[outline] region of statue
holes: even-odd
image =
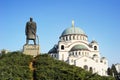
[[[23,54],[30,55],[34,57],[40,54],[40,49],[39,42],[39,38],[36,33],[37,28],[36,24],[37,23],[33,21],[33,18],[30,18],[30,22],[29,20],[26,24],[25,30],[26,38],[26,43],[23,47]],[[29,40],[33,40],[34,44],[32,45],[28,45],[29,41]],[[38,44],[36,46],[36,40],[38,40]]]
[[[26,46],[29,42],[29,40],[33,40],[35,46],[36,44],[36,28],[37,28],[36,24],[33,20],[33,18],[30,18],[30,22],[29,20],[26,24],[25,35],[26,33]]]

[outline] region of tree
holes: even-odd
[[[25,55],[20,52],[10,52],[12,53],[5,54],[0,57],[0,80],[33,80],[31,79],[36,80],[116,80],[112,77],[106,77],[100,76],[97,74],[92,74],[92,72],[89,72],[79,67],[73,66],[75,65],[70,65],[64,62],[54,59],[47,54],[39,55],[38,56],[34,58],[31,56]],[[33,70],[29,70],[31,69],[30,66],[30,65],[31,61],[32,63]]]
[[[5,54],[0,57],[0,73],[1,71],[0,76],[0,80],[27,80],[25,79],[29,80],[32,79],[32,71],[30,71],[29,66],[30,60],[31,62],[32,57],[30,56],[25,55],[19,52],[10,52],[12,53]]]
[[[83,69],[82,68],[67,64],[67,63],[57,60],[53,59],[53,58],[46,54],[42,55],[40,55],[35,58],[34,64],[35,72],[34,72],[36,76],[35,75],[36,80],[40,80],[38,79],[45,80],[116,80],[112,77],[104,77],[97,74],[92,74],[92,72],[89,72]]]
[[[116,79],[117,80],[119,80],[119,75],[114,64],[113,63],[111,68],[113,72],[114,76]]]
[[[113,72],[111,68],[110,67],[107,69],[107,73],[109,76],[113,76]]]

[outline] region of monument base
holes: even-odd
[[[24,45],[23,48],[23,54],[30,55],[34,57],[40,54],[40,49],[39,45],[35,45],[29,44],[28,45]]]

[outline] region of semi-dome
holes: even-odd
[[[81,29],[79,27],[75,27],[74,25],[74,21],[72,21],[72,27],[70,27],[64,30],[61,36],[62,36],[70,34],[84,34],[85,36],[85,32]]]
[[[47,53],[57,53],[58,45],[54,45],[54,47]]]
[[[72,47],[71,51],[82,50],[88,50],[88,48],[86,46],[82,45],[74,45],[76,46]]]

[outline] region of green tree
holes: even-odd
[[[23,54],[19,52],[10,52],[12,53],[5,54],[0,57],[0,73],[1,71],[0,76],[0,80],[23,80],[27,79],[28,80],[32,79],[32,73],[29,68],[29,64],[32,58],[33,57],[29,56]]]
[[[120,78],[119,79],[119,74],[116,69],[115,65],[113,64],[111,68],[114,74],[114,78],[115,76],[116,80],[119,80]]]
[[[85,71],[85,70],[79,67],[73,66],[75,65],[70,65],[64,62],[54,59],[47,54],[41,55],[38,56],[34,58],[31,56],[25,55],[20,52],[10,52],[12,53],[5,54],[0,57],[0,80],[32,80],[30,79],[37,80],[116,80],[112,77],[99,76],[98,74],[92,74],[92,72]],[[31,71],[29,66],[32,61],[33,65],[32,63],[33,67],[32,65],[33,69],[34,67],[33,71]]]
[[[111,68],[110,67],[107,69],[107,73],[109,76],[113,76],[113,72]]]
[[[85,70],[79,67],[78,67],[71,65],[68,64],[64,62],[57,60],[54,59],[49,56],[50,55],[45,54],[44,55],[40,55],[35,58],[34,65],[35,69],[35,73],[36,77],[35,75],[36,80],[116,80],[112,77],[108,77],[100,76],[96,74],[92,74],[92,72],[85,71]]]
[[[115,75],[118,74],[117,70],[116,69],[114,64],[113,63],[111,68]]]

